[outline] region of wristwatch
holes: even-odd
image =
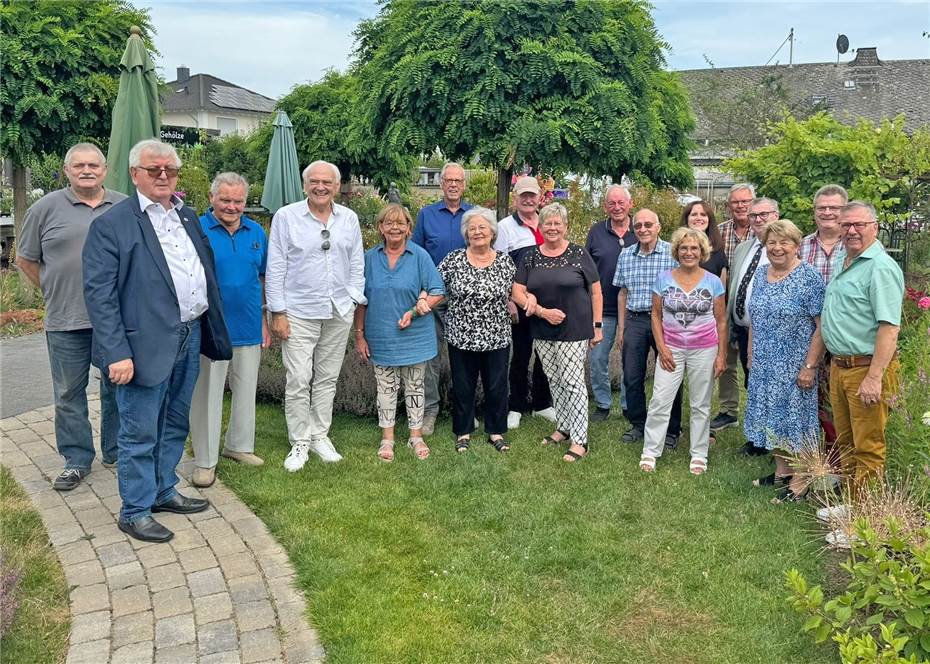
[[[596,329],[600,329],[603,327],[603,323],[600,321],[595,321],[593,324],[594,328]]]
[[[803,366],[804,369],[812,370],[816,368],[816,365],[805,363]]]

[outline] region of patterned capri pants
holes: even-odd
[[[417,364],[397,367],[374,365],[374,372],[377,390],[377,403],[379,426],[383,428],[390,428],[395,425],[398,393],[402,383],[409,430],[422,429],[424,414],[424,382],[426,362]]]
[[[588,415],[588,397],[585,376],[585,361],[589,344],[587,340],[573,341],[557,341],[535,340],[534,344],[549,382],[557,417],[559,430],[569,434],[571,441],[582,446],[587,446]]]

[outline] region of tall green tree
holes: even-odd
[[[67,146],[81,140],[104,141],[109,136],[111,108],[118,91],[119,64],[132,24],[141,27],[148,49],[152,49],[150,36],[153,32],[148,10],[137,9],[123,0],[5,0],[0,6],[0,138],[0,154],[12,160],[16,232],[18,236],[26,209],[25,168],[41,153],[59,153]]]
[[[660,184],[684,186],[691,182],[687,135],[694,125],[685,94],[675,75],[663,71],[665,44],[658,35],[646,3],[639,0],[438,0],[426,3],[415,0],[384,0],[379,16],[361,23],[357,30],[356,71],[358,75],[365,127],[395,149],[427,154],[437,147],[450,158],[475,158],[498,169],[498,208],[503,210],[513,171],[527,163],[542,170],[562,170],[621,178],[624,173]]]

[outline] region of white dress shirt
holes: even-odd
[[[753,257],[760,247],[762,252],[756,270],[760,266],[769,265],[769,260],[766,249],[754,235],[751,240],[752,245],[745,259],[740,267],[740,271],[735,282],[737,288],[742,281],[748,269]],[[748,285],[746,293],[746,304],[744,316],[741,318],[737,317],[735,310],[733,315],[736,322],[743,327],[750,327],[749,305],[754,285],[754,275]]]
[[[167,263],[171,275],[178,301],[180,318],[183,323],[192,320],[203,314],[208,308],[207,288],[204,269],[192,241],[181,222],[178,211],[182,206],[182,202],[173,196],[171,208],[166,210],[160,203],[153,202],[141,193],[137,192],[141,208],[145,211],[156,233]]]
[[[273,312],[285,312],[296,317],[311,320],[332,319],[333,307],[342,316],[348,315],[354,304],[367,304],[364,294],[364,251],[358,217],[351,209],[334,203],[332,212],[326,224],[311,213],[307,199],[280,208],[273,217],[270,234],[265,282],[267,308]],[[329,249],[322,249],[326,240],[324,231],[328,231]]]

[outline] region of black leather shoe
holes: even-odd
[[[606,421],[609,417],[610,413],[610,409],[600,408],[602,407],[596,407],[595,411],[590,415],[589,420],[591,422],[601,422]]]
[[[160,524],[152,516],[146,516],[131,522],[119,520],[118,525],[119,529],[134,538],[138,540],[150,542],[166,542],[172,538],[174,533]]]
[[[168,512],[180,514],[188,514],[200,512],[205,510],[211,505],[206,499],[186,497],[178,493],[168,501],[152,507],[152,512]]]
[[[769,453],[767,449],[763,447],[758,447],[754,445],[751,441],[747,441],[742,450],[743,454],[750,456],[763,456]]]

